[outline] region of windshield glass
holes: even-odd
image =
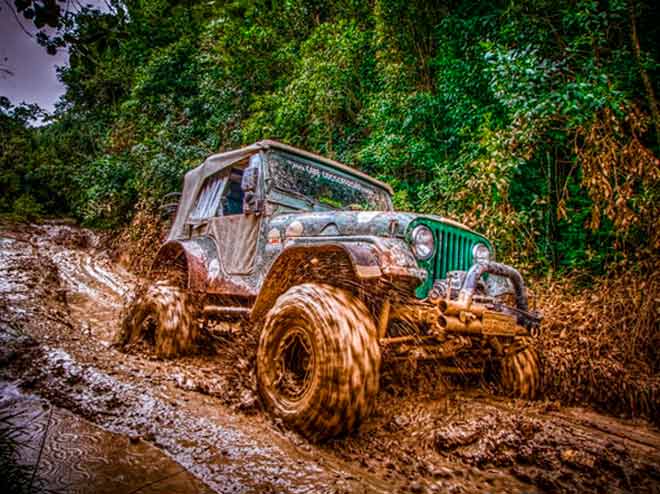
[[[382,210],[391,210],[388,194],[383,190],[355,177],[322,167],[277,154],[273,154],[270,163],[270,175],[273,187],[285,194],[289,193],[297,198],[304,199],[310,203],[333,209]]]

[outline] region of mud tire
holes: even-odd
[[[165,281],[158,281],[139,294],[128,307],[124,314],[121,329],[116,341],[119,346],[125,346],[146,341],[153,342],[155,355],[164,358],[170,358],[195,352],[199,336],[199,332],[195,317],[193,305],[186,291]]]
[[[332,286],[309,283],[292,287],[279,298],[268,313],[261,333],[257,355],[257,385],[265,407],[287,426],[316,441],[353,432],[370,413],[379,387],[380,353],[376,327],[366,306],[349,292]],[[307,369],[295,396],[282,388],[289,368],[301,363],[307,362]],[[292,363],[286,363],[287,342],[293,338],[299,338],[308,355]]]
[[[500,364],[500,383],[505,394],[512,397],[530,400],[537,398],[539,394],[541,385],[541,368],[538,353],[527,338],[522,338],[517,341],[507,350],[505,355]]]

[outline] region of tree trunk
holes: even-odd
[[[641,57],[641,48],[636,26],[636,17],[635,0],[629,0],[629,11],[631,27],[631,40],[633,51],[640,73],[641,78],[645,89],[651,112],[656,134],[656,140],[660,146],[660,113],[651,80],[643,64]]]

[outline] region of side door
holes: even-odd
[[[215,241],[222,274],[209,282],[209,291],[219,293],[243,296],[256,296],[257,286],[258,264],[261,233],[263,220],[261,214],[260,201],[262,186],[261,181],[261,158],[258,154],[252,156],[248,161],[232,165],[230,169],[224,172],[224,183],[220,190],[216,214],[208,219],[207,234]],[[213,275],[211,268],[208,272]]]

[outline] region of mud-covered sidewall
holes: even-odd
[[[288,426],[296,429],[312,439],[321,439],[338,435],[353,430],[370,412],[378,387],[380,356],[375,327],[365,306],[352,296],[340,289],[326,285],[304,284],[292,288],[280,297],[268,314],[261,334],[257,358],[257,377],[258,389],[267,409]],[[314,368],[309,387],[299,400],[291,401],[282,396],[274,385],[275,374],[274,363],[278,346],[292,327],[303,327],[310,337],[314,353]]]

